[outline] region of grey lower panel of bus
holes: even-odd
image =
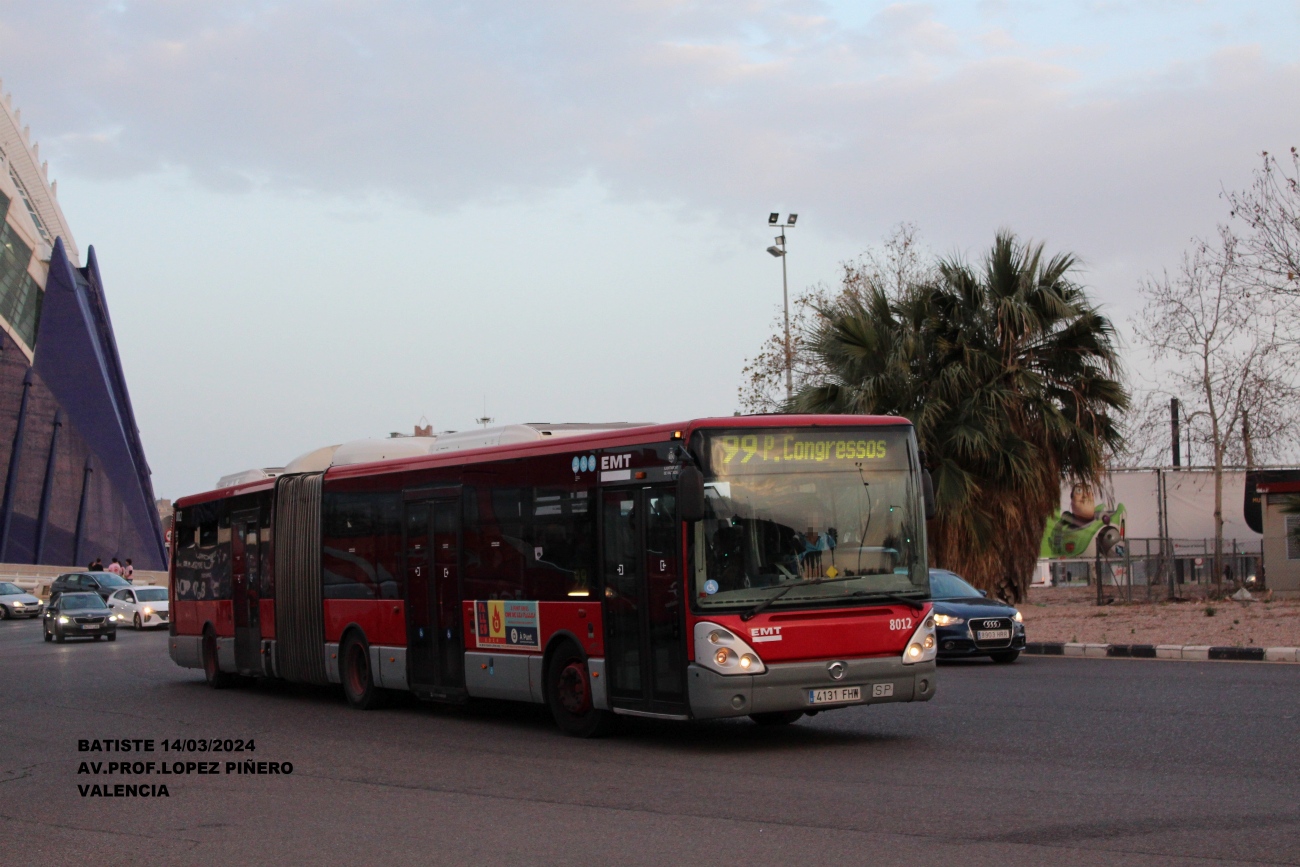
[[[407,680],[406,659],[407,648],[403,647],[376,645],[372,645],[368,648],[372,683],[382,688],[405,690],[409,688]],[[341,683],[341,670],[339,656],[339,643],[324,643],[322,655],[325,673],[329,683]]]
[[[545,704],[544,681],[544,656],[538,655],[499,654],[468,651],[465,655],[465,679],[467,692],[474,697],[514,700]],[[605,659],[591,658],[587,660],[593,706],[597,709],[608,709],[604,675]]]
[[[372,645],[369,649],[371,659],[372,671],[378,679],[378,686],[388,689],[408,690],[406,659],[406,647]]]
[[[862,686],[863,700],[853,704],[869,704],[931,699],[935,691],[935,662],[904,665],[900,657],[850,660],[844,660],[845,674],[840,680],[832,680],[828,675],[826,661],[770,665],[762,675],[722,675],[694,663],[688,665],[688,688],[692,716],[698,719],[742,716],[755,713],[795,710],[828,710],[847,705],[809,706],[809,690],[835,687]],[[872,687],[878,684],[892,684],[891,696],[872,697]]]
[[[181,667],[194,668],[202,668],[202,636],[169,636],[169,654],[174,663]]]
[[[341,683],[340,668],[338,658],[339,645],[336,643],[325,643],[323,646],[323,656],[324,672],[328,683],[337,684]]]
[[[275,526],[274,571],[278,603],[276,607],[277,667],[283,677],[293,681],[322,684],[337,681],[337,662],[332,677],[327,673],[328,655],[323,656],[319,649],[324,645],[320,551],[322,472],[281,476],[275,482]]]
[[[513,654],[491,654],[468,651],[465,655],[465,683],[468,693],[475,697],[514,700],[531,702],[535,700],[532,688],[533,677],[531,672],[533,659],[540,661],[543,657]]]
[[[589,658],[588,663],[592,693],[593,706],[597,709],[609,709],[606,687],[605,662],[604,658]]]
[[[233,637],[218,637],[216,640],[218,667],[221,672],[236,673],[237,669],[235,651],[235,641]]]
[[[174,663],[181,667],[203,669],[202,647],[204,639],[200,636],[169,636],[169,654]],[[216,639],[219,670],[226,672],[236,672],[236,664],[233,638],[220,638]],[[276,641],[264,639],[261,643],[263,673],[267,676],[278,676],[276,668]]]

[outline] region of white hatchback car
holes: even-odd
[[[169,606],[168,591],[167,587],[140,586],[118,590],[107,599],[110,608],[121,617],[122,621],[130,621],[137,630],[147,627],[166,626],[169,621]]]

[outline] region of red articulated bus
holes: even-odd
[[[925,545],[925,520],[932,498],[910,423],[893,417],[789,415],[703,419],[676,425],[522,425],[456,434],[372,441],[370,449],[345,446],[306,455],[279,475],[181,499],[176,504],[171,564],[171,657],[181,666],[203,669],[212,687],[226,686],[238,675],[341,686],[351,706],[373,708],[387,690],[405,690],[429,700],[508,699],[547,704],[563,732],[581,736],[601,734],[618,714],[682,720],[748,716],[760,724],[790,723],[805,714],[860,704],[928,700],[935,694],[935,645]]]

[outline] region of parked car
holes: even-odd
[[[51,583],[50,598],[51,604],[60,594],[75,592],[95,592],[105,601],[114,593],[123,588],[132,586],[129,581],[114,573],[97,571],[89,572],[67,573],[59,576]]]
[[[46,608],[44,620],[44,637],[46,641],[55,640],[62,643],[68,637],[89,637],[95,640],[104,635],[110,641],[115,641],[119,615],[111,612],[103,598],[96,592],[64,592]]]
[[[938,658],[945,659],[987,656],[999,663],[1010,663],[1015,661],[1025,646],[1025,632],[1021,613],[1014,607],[998,600],[989,599],[984,591],[977,590],[958,575],[948,570],[933,569],[929,571],[938,645]]]
[[[137,630],[145,627],[166,626],[169,621],[169,604],[167,587],[139,586],[116,591],[108,599],[109,608],[119,615],[123,624],[130,621]]]
[[[11,618],[25,617],[29,618],[41,616],[44,607],[42,602],[35,596],[23,590],[15,584],[8,582],[0,582],[0,620]]]

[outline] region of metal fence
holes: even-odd
[[[1153,600],[1190,593],[1200,593],[1214,586],[1214,539],[1125,539],[1121,552],[1099,558],[1058,559],[1047,562],[1051,586],[1096,586],[1100,575],[1100,590],[1115,589],[1109,594],[1129,600],[1140,599]],[[1223,587],[1233,589],[1237,587],[1262,588],[1262,542],[1225,539]]]

